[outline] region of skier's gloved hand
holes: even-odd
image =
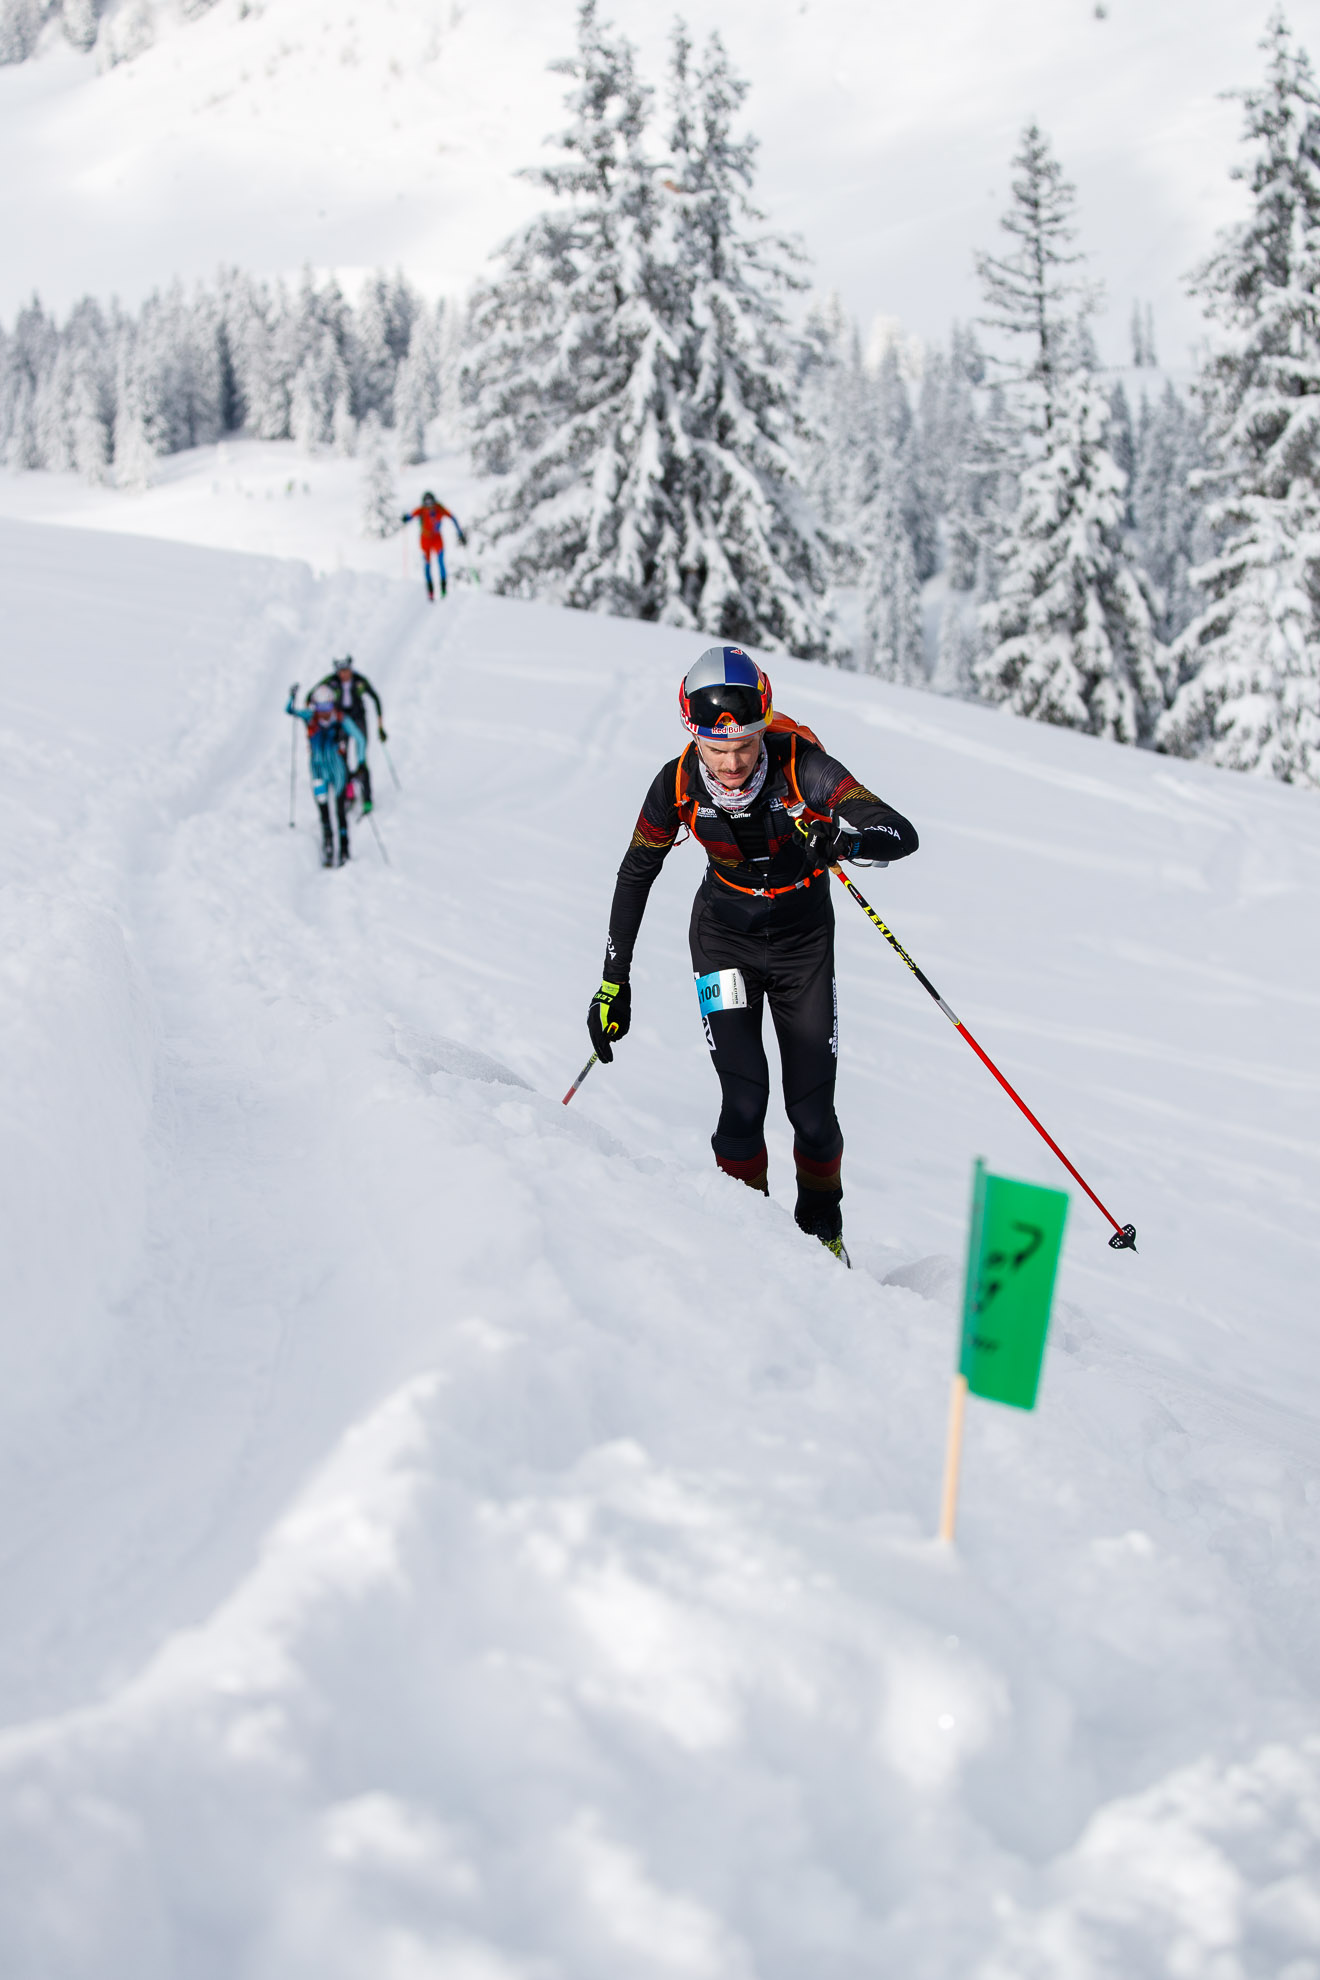
[[[853,860],[862,856],[863,840],[861,832],[840,818],[835,821],[829,832],[827,852],[831,862],[842,860]]]
[[[851,856],[848,849],[856,840],[858,835],[849,831],[841,832],[837,823],[829,819],[806,820],[800,817],[795,820],[797,829],[805,840],[813,857],[826,865],[839,858]]]
[[[387,733],[382,724],[378,723],[378,739],[383,745],[387,740]]]
[[[619,984],[604,979],[589,1005],[587,1024],[593,1049],[601,1063],[610,1064],[613,1058],[612,1039],[622,1039],[630,1028],[631,1002],[630,983],[625,979]]]
[[[840,860],[854,860],[866,858],[863,830],[839,816],[832,820],[798,821],[798,829],[802,831],[816,858],[827,864],[832,864]]]
[[[467,542],[467,538],[465,533],[458,527],[457,532],[460,545],[466,548]]]
[[[871,867],[887,867],[890,862],[886,855],[894,851],[893,841],[882,831],[873,831],[868,838],[866,827],[857,825],[838,815],[834,823],[831,859],[855,861]]]

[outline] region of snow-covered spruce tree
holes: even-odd
[[[901,462],[885,447],[880,458],[878,488],[862,519],[864,566],[862,582],[866,641],[863,662],[866,671],[905,685],[926,686],[929,672],[924,648],[920,591],[912,540],[903,504],[904,482]]]
[[[1090,372],[1058,370],[1052,383],[1051,425],[1040,456],[1021,473],[1019,505],[1009,534],[999,549],[1001,568],[997,597],[982,608],[982,624],[991,649],[974,664],[973,675],[986,699],[1006,703],[1018,714],[1130,744],[1148,740],[1166,700],[1162,652],[1155,639],[1149,586],[1127,550],[1124,533],[1125,482],[1107,447],[1110,404]]]
[[[989,595],[993,546],[1002,537],[1008,503],[1001,498],[1008,489],[1016,496],[1016,478],[1004,463],[1014,455],[1016,443],[1005,452],[997,437],[1008,421],[1001,386],[990,387],[988,417],[978,414],[975,393],[985,383],[986,363],[972,327],[954,323],[946,365],[932,372],[932,387],[939,386],[937,397],[928,398],[923,380],[922,449],[928,475],[938,491],[937,507],[941,513],[946,591],[931,682],[938,691],[965,697],[976,694],[972,668],[982,648],[978,612]]]
[[[846,316],[837,293],[811,309],[804,324],[799,356],[797,391],[807,431],[799,450],[804,486],[825,528],[833,581],[844,584],[856,583],[861,566],[860,520],[877,487],[880,437],[875,381],[864,362],[858,326]]]
[[[682,505],[678,528],[679,597],[664,616],[722,638],[819,659],[832,657],[825,601],[827,554],[796,473],[793,448],[808,438],[792,404],[799,351],[788,331],[779,295],[804,285],[794,266],[801,256],[791,242],[761,232],[764,216],[751,202],[756,141],[732,133],[748,84],[734,73],[718,34],[711,35],[696,70],[682,23],[674,31],[671,62],[674,247],[686,310],[679,377]]]
[[[364,533],[370,537],[385,538],[397,532],[400,526],[399,497],[379,415],[373,411],[367,414],[360,431],[360,453],[363,463],[362,502],[362,522]]]
[[[1153,405],[1143,399],[1135,436],[1135,462],[1130,500],[1137,558],[1149,576],[1157,606],[1156,631],[1162,642],[1171,645],[1196,614],[1190,572],[1212,553],[1200,483],[1207,461],[1201,420],[1169,381]]]
[[[0,65],[22,63],[34,53],[47,13],[44,0],[0,0]]]
[[[426,458],[426,429],[438,409],[439,384],[435,359],[434,316],[424,304],[418,311],[411,325],[408,348],[396,372],[392,397],[393,424],[397,435],[400,461],[405,465],[416,465]]]
[[[1020,149],[1012,161],[1011,204],[999,223],[1015,245],[1002,257],[979,253],[975,259],[987,309],[983,324],[1001,339],[1000,347],[987,354],[993,375],[1004,385],[1021,434],[1023,459],[1028,439],[1042,437],[1052,424],[1057,397],[1077,366],[1079,328],[1094,304],[1094,292],[1080,273],[1085,258],[1073,249],[1075,188],[1065,180],[1044,133],[1032,122],[1023,131]]]
[[[1126,539],[1126,479],[1112,456],[1112,407],[1093,374],[1093,348],[1085,322],[1094,297],[1078,273],[1083,258],[1073,250],[1072,194],[1038,126],[1025,131],[1005,227],[1018,246],[1003,260],[978,258],[990,313],[986,321],[1008,344],[994,360],[1007,381],[1006,402],[1013,427],[1001,448],[1016,447],[1017,504],[995,551],[994,593],[979,614],[986,647],[971,670],[983,696],[1024,715],[1127,743],[1149,740],[1167,699],[1162,651],[1155,640],[1149,583],[1135,563]]]
[[[670,161],[660,166],[644,150],[649,93],[637,78],[631,46],[600,27],[593,0],[584,0],[568,104],[574,119],[559,141],[565,160],[532,174],[560,201],[506,246],[502,274],[475,297],[464,386],[478,465],[499,478],[480,531],[495,550],[497,588],[595,610],[694,627],[725,638],[817,656],[826,650],[820,599],[826,575],[787,448],[794,353],[773,290],[789,282],[782,246],[756,233],[760,218],[748,201],[753,145],[733,138],[730,125],[745,92],[715,38],[695,73],[685,31],[675,31]]]
[[[112,336],[102,310],[90,297],[76,305],[61,334],[54,362],[44,373],[33,401],[40,464],[47,469],[76,471],[93,483],[106,480],[113,433],[114,385]]]
[[[888,464],[888,474],[897,482],[902,517],[910,539],[915,569],[919,583],[932,576],[938,564],[938,517],[933,505],[921,458],[920,441],[898,341],[892,338],[884,349],[875,378],[875,386],[882,452]]]
[[[12,469],[23,470],[41,466],[35,423],[35,398],[42,380],[53,364],[59,343],[57,327],[36,297],[18,313],[12,335],[5,339],[0,377],[0,440],[5,461]]]
[[[651,620],[670,616],[674,597],[682,440],[675,423],[676,319],[681,319],[671,270],[660,254],[656,169],[643,151],[649,92],[637,77],[632,46],[599,24],[594,0],[582,0],[576,54],[556,66],[573,79],[567,100],[572,122],[557,140],[562,160],[528,172],[557,202],[504,246],[500,275],[476,292],[470,318],[471,348],[462,381],[477,466],[497,480],[478,530],[492,558],[497,590]]]
[[[390,278],[379,272],[367,281],[351,318],[351,376],[353,416],[360,421],[374,410],[384,424],[393,421],[393,398],[398,372],[409,351],[414,323],[422,308],[421,300],[401,272]]]
[[[159,427],[150,416],[148,387],[138,358],[137,339],[132,326],[124,324],[118,339],[113,447],[115,481],[119,487],[140,491],[151,485],[156,460],[162,451]]]
[[[1125,522],[1132,527],[1131,496],[1136,464],[1136,437],[1130,403],[1121,380],[1116,380],[1109,394],[1109,421],[1107,435],[1109,451],[1124,480],[1126,499]]]
[[[1220,765],[1320,787],[1320,97],[1307,53],[1295,44],[1282,15],[1275,14],[1266,32],[1266,81],[1244,96],[1252,205],[1246,220],[1226,232],[1193,286],[1226,334],[1199,381],[1217,466],[1218,497],[1207,518],[1220,540],[1219,552],[1192,575],[1212,602],[1186,629],[1173,650],[1183,682],[1158,731],[1158,746],[1171,754],[1205,757]]]

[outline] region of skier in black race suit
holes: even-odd
[[[834,1108],[838,1037],[830,863],[844,858],[888,863],[917,851],[918,836],[910,822],[858,782],[806,729],[773,712],[770,680],[749,656],[733,646],[708,648],[685,677],[679,695],[682,720],[695,741],[659,772],[648,792],[616,881],[602,983],[589,1008],[588,1027],[595,1053],[607,1064],[630,1025],[630,964],[649,892],[682,826],[701,843],[709,862],[693,906],[689,937],[699,1004],[723,1099],[712,1147],[720,1169],[768,1194],[764,1123],[769,1094],[769,1068],[762,1041],[763,1005],[768,999],[780,1049],[785,1107],[794,1131],[798,1225],[847,1263],[842,1241],[841,1134]]]

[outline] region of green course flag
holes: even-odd
[[[971,1394],[1029,1410],[1035,1406],[1057,1266],[1069,1200],[1065,1192],[989,1174],[979,1159],[976,1166],[959,1367]]]

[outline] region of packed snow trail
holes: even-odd
[[[0,1384],[0,1968],[22,1980],[298,1980],[709,1975],[728,1980],[1306,1974],[1320,1957],[1315,1236],[1320,814],[1313,799],[775,659],[776,697],[919,825],[923,850],[866,891],[1143,1246],[1121,1257],[1076,1192],[1039,1410],[972,1409],[957,1554],[931,1542],[971,1159],[1056,1184],[1052,1159],[857,911],[838,897],[848,1274],[793,1229],[788,1131],[772,1101],[770,1204],[715,1173],[707,1147],[717,1099],[691,991],[684,932],[698,864],[677,848],[653,895],[637,958],[633,1034],[565,1110],[599,966],[611,880],[648,777],[678,745],[673,696],[693,642],[675,633],[466,595],[430,609],[416,586],[92,533],[0,525],[5,651],[3,1189],[8,1288]],[[322,874],[305,781],[288,831],[286,690],[347,646],[382,691],[402,793],[378,779],[390,869],[361,832],[348,870]]]

